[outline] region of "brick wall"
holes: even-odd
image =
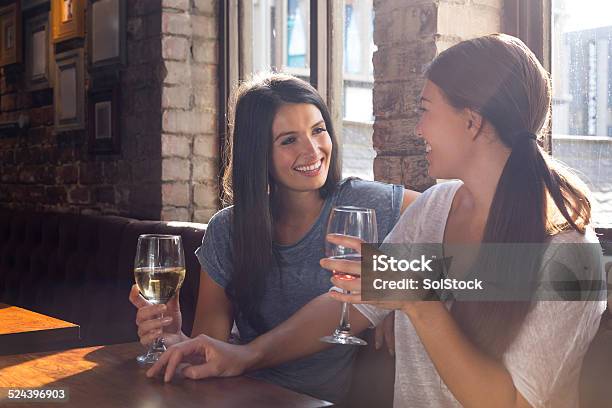
[[[439,52],[464,39],[499,31],[502,11],[502,0],[375,0],[374,41],[378,48],[373,57],[374,69],[374,89],[373,104],[375,117],[373,143],[376,154],[374,161],[374,177],[378,180],[400,184],[421,191],[436,183],[428,176],[423,142],[415,136],[414,131],[418,118],[415,108],[424,82],[422,74],[424,68]]]
[[[218,56],[216,1],[162,0],[162,55],[167,74],[163,80],[162,95],[162,132],[161,136],[162,184],[162,219],[206,222],[218,208],[218,165],[219,149],[217,131],[217,66]]]
[[[145,218],[157,218],[159,213],[159,182],[155,183],[156,170],[154,156],[159,154],[159,117],[160,90],[156,80],[160,64],[159,29],[160,0],[128,1],[128,25],[127,32],[128,64],[121,77],[122,97],[121,101],[122,111],[120,124],[122,137],[122,153],[112,155],[93,155],[88,152],[87,129],[56,133],[53,127],[53,89],[31,92],[24,91],[24,72],[17,67],[4,68],[0,74],[0,121],[11,120],[21,114],[30,115],[31,127],[24,134],[17,136],[3,134],[0,138],[0,206],[45,211],[133,215]],[[55,50],[80,48],[87,44],[87,39],[58,44]],[[85,90],[89,87],[90,79],[85,68]],[[9,100],[17,101],[10,105]]]
[[[26,93],[20,66],[0,71],[0,122],[26,114],[31,117],[31,128],[21,136],[0,135],[0,206],[35,210],[128,215],[140,218],[206,222],[217,208],[217,169],[218,146],[216,135],[217,0],[128,0],[127,27],[127,64],[121,73],[121,153],[111,155],[92,155],[88,151],[86,130],[56,133],[53,128],[53,89]],[[71,42],[67,46],[78,48],[88,44],[86,40]],[[86,71],[86,90],[90,80]]]

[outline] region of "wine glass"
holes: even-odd
[[[165,304],[181,288],[185,275],[185,263],[181,237],[177,235],[144,234],[139,236],[136,253],[134,267],[135,282],[141,294],[150,302],[154,304]],[[155,363],[166,348],[161,335],[150,347],[146,354],[137,357],[137,361],[142,364],[150,364]]]
[[[337,206],[332,209],[327,227],[327,234],[340,234],[359,238],[365,242],[375,242],[377,239],[377,226],[375,212],[373,209],[348,206]],[[349,320],[349,306],[345,301],[342,305],[341,317],[339,326],[335,330],[332,335],[323,337],[320,340],[327,343],[351,345],[367,345],[367,342],[360,338],[352,335]],[[343,259],[348,260],[361,261],[361,254],[354,250],[343,246],[331,243],[326,240],[325,250],[326,256],[332,259]],[[334,269],[332,272],[337,279],[346,280],[353,280],[359,277],[350,274],[337,272]]]

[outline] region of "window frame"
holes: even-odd
[[[341,141],[342,119],[342,88],[343,32],[342,28],[343,10],[343,0],[310,0],[310,82],[319,92],[328,106],[338,141]],[[253,54],[250,44],[253,27],[253,0],[220,0],[218,4],[219,20],[219,64],[218,68],[219,92],[219,103],[218,126],[220,138],[220,171],[225,166],[226,160],[224,149],[225,139],[229,133],[228,113],[228,104],[233,90],[240,81],[247,79],[253,62]]]
[[[552,38],[551,34],[552,12],[552,0],[504,0],[502,23],[502,31],[507,34],[514,36],[520,39],[532,50],[543,66],[549,72],[551,72],[552,64],[551,44]],[[547,152],[552,155],[552,125],[550,122],[545,132],[545,136],[542,145]]]
[[[552,72],[552,0],[504,0],[502,27],[503,32],[520,38],[535,54],[547,71]],[[553,155],[552,144],[552,125],[550,122],[542,145],[548,153]],[[601,240],[607,237],[612,237],[612,228],[604,227],[597,227],[593,226]]]

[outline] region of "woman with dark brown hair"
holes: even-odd
[[[318,263],[324,255],[326,222],[333,206],[349,205],[376,209],[380,240],[392,229],[402,210],[419,194],[398,186],[352,178],[341,180],[339,148],[327,107],[317,91],[305,81],[286,74],[263,74],[239,86],[232,107],[232,131],[226,146],[229,162],[225,168],[224,189],[227,206],[210,219],[201,247],[196,252],[202,271],[192,337],[228,342],[235,323],[234,342],[245,345],[281,324],[307,303],[331,288],[327,272]],[[340,401],[346,393],[355,348],[334,346],[301,360],[254,372],[251,376],[332,401]],[[162,335],[169,347],[190,340],[181,330],[181,315],[177,296],[165,305],[149,305],[134,286],[129,298],[139,309],[137,315],[138,333],[142,344],[149,344]],[[326,314],[319,321],[339,320],[339,312],[330,298]],[[184,373],[191,378],[201,378],[201,371],[191,368]],[[163,311],[164,319],[158,317]]]
[[[429,301],[364,302],[361,298],[361,278],[346,282],[332,277],[332,283],[352,293],[330,292],[314,300],[281,325],[245,346],[229,346],[200,337],[172,349],[153,369],[172,374],[183,356],[206,355],[206,362],[199,366],[203,377],[235,375],[257,368],[276,365],[310,354],[325,347],[317,339],[334,328],[333,322],[315,318],[332,309],[324,301],[331,298],[352,303],[359,313],[351,313],[351,323],[356,332],[369,325],[377,325],[394,308],[396,365],[394,403],[395,407],[576,407],[578,403],[578,379],[584,354],[597,329],[605,305],[601,284],[604,280],[601,249],[590,226],[591,210],[587,189],[578,179],[545,153],[538,144],[550,118],[551,95],[550,78],[531,51],[518,39],[500,33],[461,42],[441,53],[429,66],[420,100],[421,115],[415,131],[425,142],[430,176],[440,179],[456,179],[430,188],[409,206],[384,243],[416,244],[431,243],[440,245],[445,256],[464,257],[452,249],[459,245],[533,245],[542,250],[508,259],[505,253],[486,265],[503,271],[516,262],[524,267],[509,270],[507,277],[526,283],[525,298],[466,302],[447,298]],[[539,284],[547,274],[560,271],[595,284],[591,296],[580,290],[577,301],[564,299],[562,290],[542,299]],[[320,263],[326,269],[357,275],[362,271],[360,262],[324,259]],[[360,242],[352,237],[328,236],[328,240],[360,251]],[[479,255],[463,264],[468,271]]]

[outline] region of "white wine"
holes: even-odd
[[[146,299],[155,304],[165,304],[176,292],[181,286],[185,277],[185,267],[142,267],[135,269],[134,273],[137,286]]]

